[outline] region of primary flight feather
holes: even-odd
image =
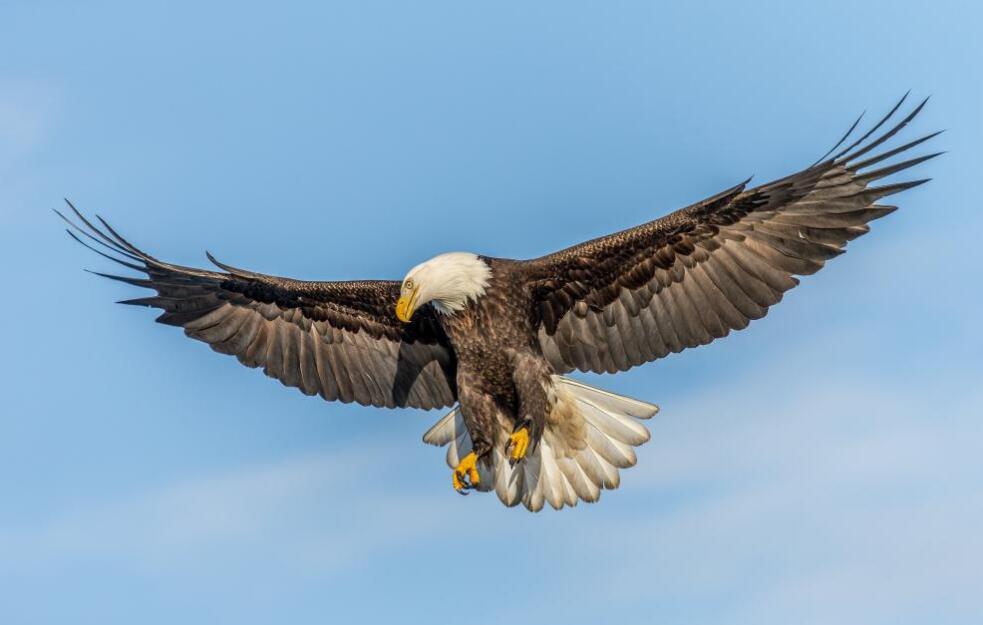
[[[572,371],[617,372],[720,338],[762,316],[799,282],[795,276],[814,273],[869,228],[867,223],[896,210],[878,200],[926,182],[922,179],[875,186],[875,182],[938,155],[930,154],[882,165],[939,133],[872,155],[921,111],[925,101],[890,126],[905,98],[858,140],[847,143],[858,123],[819,162],[786,178],[748,189],[746,182],[651,222],[532,260],[501,259],[460,252],[439,255],[411,269],[402,281],[311,282],[271,276],[231,267],[208,257],[221,271],[184,267],[160,261],[128,242],[101,218],[94,224],[73,207],[69,233],[86,247],[146,276],[99,275],[156,291],[156,295],[122,302],[163,309],[158,322],[182,327],[188,335],[311,396],[381,407],[454,408],[424,435],[425,442],[446,446],[453,487],[460,492],[494,490],[505,504],[540,510],[546,502],[555,508],[598,499],[602,490],[619,486],[619,470],[636,464],[635,448],[650,436],[641,421],[657,413],[656,405],[607,392],[561,376]]]

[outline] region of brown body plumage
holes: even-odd
[[[542,435],[551,405],[546,395],[553,369],[543,357],[536,335],[535,310],[531,307],[524,265],[515,261],[482,257],[481,261],[491,267],[491,279],[485,295],[455,314],[442,316],[441,322],[457,357],[457,379],[461,409],[478,457],[483,457],[497,444],[503,444],[499,422],[511,423],[513,429],[529,426],[534,448]]]

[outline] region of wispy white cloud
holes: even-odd
[[[293,565],[308,565],[324,572],[361,558],[436,526],[438,507],[428,506],[428,497],[412,490],[402,494],[389,480],[398,479],[404,459],[397,449],[373,444],[371,454],[356,452],[327,456],[315,455],[244,467],[215,475],[204,475],[116,501],[87,504],[84,508],[66,511],[34,527],[0,529],[0,549],[7,565],[29,568],[58,567],[68,562],[94,558],[135,562],[141,566],[159,567],[207,557],[237,558],[236,553],[270,550]],[[358,506],[358,515],[337,514],[349,506]]]
[[[50,133],[60,100],[58,90],[50,83],[37,80],[24,80],[0,79],[0,167],[5,166],[28,153],[46,140]]]
[[[397,478],[407,466],[409,440],[353,445],[350,453],[305,456],[198,477],[126,499],[62,513],[34,527],[0,530],[4,565],[28,570],[93,559],[123,561],[139,567],[183,571],[206,563],[279,565],[291,574],[343,575],[369,561],[411,574],[415,565],[398,557],[402,551],[424,547],[454,570],[455,538],[460,532],[490,574],[507,576],[521,568],[523,592],[488,606],[472,622],[563,618],[572,623],[593,621],[614,609],[621,622],[649,622],[633,605],[701,605],[708,620],[741,623],[897,622],[927,609],[949,609],[953,620],[983,608],[976,590],[983,540],[975,529],[983,523],[982,469],[976,459],[983,434],[983,389],[960,389],[956,379],[931,392],[853,375],[847,366],[817,385],[807,366],[778,391],[767,394],[761,380],[785,380],[785,367],[801,365],[795,359],[765,363],[714,387],[712,395],[694,395],[667,403],[652,424],[653,440],[641,450],[639,465],[625,473],[622,492],[606,495],[594,508],[531,516],[520,510],[501,511],[489,495],[464,501]],[[460,583],[431,572],[428,581]],[[662,623],[681,622],[666,608]],[[809,362],[809,349],[797,357]]]
[[[675,407],[676,419],[705,415],[656,433],[635,474],[625,481],[632,497],[668,501],[590,532],[601,539],[579,543],[596,552],[585,559],[624,553],[600,589],[610,603],[665,605],[685,596],[727,610],[727,623],[899,622],[920,611],[946,606],[954,616],[983,612],[983,602],[974,589],[979,583],[978,563],[983,560],[983,539],[975,529],[983,524],[983,497],[978,488],[983,472],[976,461],[983,425],[970,415],[983,414],[983,393],[975,389],[961,402],[965,410],[941,416],[928,411],[916,392],[882,390],[844,383],[833,393],[801,384],[782,390],[764,413],[752,414],[751,406],[761,406],[760,388],[735,382],[718,399],[696,398]],[[688,494],[679,502],[671,496],[680,489]]]
[[[22,216],[26,197],[42,182],[44,178],[32,158],[44,146],[51,142],[60,111],[62,95],[54,83],[39,79],[16,79],[0,77],[0,175],[5,181],[0,187],[0,219],[6,221],[16,215]]]

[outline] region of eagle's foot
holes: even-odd
[[[481,481],[477,469],[477,457],[475,453],[471,452],[461,460],[453,472],[452,477],[452,483],[455,490],[460,494],[465,495]]]
[[[506,451],[509,455],[509,459],[510,465],[514,466],[518,462],[524,459],[529,446],[529,440],[530,440],[528,428],[523,427],[511,434],[506,445]]]

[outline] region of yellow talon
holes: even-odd
[[[523,427],[510,435],[508,444],[506,446],[506,450],[510,450],[510,462],[513,464],[525,458],[526,453],[529,445],[529,433],[527,427]]]
[[[477,457],[475,453],[471,452],[461,460],[455,469],[452,475],[452,481],[454,489],[458,492],[463,494],[467,494],[467,490],[480,483],[480,478],[477,469]]]

